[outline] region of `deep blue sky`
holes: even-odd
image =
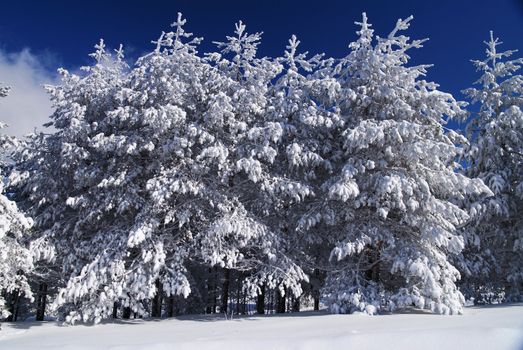
[[[360,19],[362,11],[366,11],[377,34],[386,35],[393,27],[397,18],[404,18],[412,14],[415,18],[407,34],[414,38],[430,38],[423,49],[412,52],[414,63],[431,63],[436,66],[431,69],[429,78],[442,85],[442,90],[452,92],[460,99],[459,91],[469,86],[478,76],[470,62],[471,58],[482,58],[484,54],[483,40],[487,39],[491,29],[504,41],[506,49],[523,49],[523,0],[467,1],[432,0],[384,1],[371,0],[363,1],[286,1],[282,0],[248,1],[149,0],[145,1],[36,1],[18,0],[3,3],[0,10],[0,47],[7,52],[14,52],[26,48],[41,56],[47,57],[49,68],[54,70],[59,65],[74,69],[90,62],[87,55],[99,38],[104,38],[109,46],[115,47],[120,43],[124,44],[131,56],[135,57],[153,48],[149,41],[156,39],[162,30],[169,30],[169,24],[175,20],[177,11],[181,11],[188,20],[187,29],[205,38],[201,51],[207,51],[212,45],[212,41],[221,40],[233,31],[235,22],[241,18],[247,25],[248,31],[264,31],[263,42],[260,50],[262,55],[280,55],[292,33],[297,34],[302,43],[301,48],[312,53],[324,52],[330,56],[340,57],[347,53],[347,44],[355,38],[355,26],[353,22]]]

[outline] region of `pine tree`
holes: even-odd
[[[456,172],[458,165],[455,160],[460,151],[456,144],[464,141],[458,134],[444,128],[445,118],[460,118],[463,114],[462,105],[449,94],[438,91],[436,84],[422,80],[428,66],[408,66],[408,49],[422,47],[423,40],[411,41],[400,32],[407,29],[412,18],[398,21],[396,27],[386,38],[375,37],[364,13],[357,40],[350,44],[350,54],[337,62],[327,61],[312,76],[332,84],[317,85],[321,94],[310,101],[323,111],[319,116],[313,115],[314,124],[312,141],[321,146],[321,157],[316,157],[326,168],[313,168],[306,179],[315,179],[314,196],[300,222],[302,227],[322,238],[322,245],[331,248],[324,298],[333,312],[365,311],[372,314],[379,310],[412,306],[446,314],[461,312],[464,300],[455,283],[461,276],[449,258],[463,250],[464,242],[457,229],[468,222],[467,208],[458,206],[458,199],[469,198],[471,202],[489,192],[480,180],[470,179]]]
[[[481,178],[490,188],[494,194],[485,204],[476,206],[473,224],[465,230],[469,248],[464,253],[465,262],[463,268],[466,278],[464,286],[478,302],[487,302],[495,294],[504,293],[507,300],[520,300],[523,294],[523,196],[523,76],[515,74],[523,64],[523,59],[508,59],[517,51],[513,50],[499,52],[497,47],[502,43],[491,32],[486,51],[487,59],[473,61],[478,71],[482,71],[482,76],[476,83],[478,87],[464,90],[473,103],[479,105],[479,111],[472,115],[466,129],[470,144],[467,148],[465,158],[467,165],[465,172],[468,176]]]
[[[5,189],[5,182],[1,180],[0,185],[0,318],[5,318],[13,314],[13,309],[17,305],[7,305],[4,296],[10,295],[12,299],[18,299],[22,296],[33,300],[33,295],[28,282],[28,274],[32,272],[33,268],[33,255],[27,244],[27,237],[30,229],[33,223],[31,219],[25,216],[18,208],[15,202],[10,199],[8,194]],[[16,139],[3,134],[0,137],[0,148],[2,151],[2,170],[8,165],[7,160],[8,154],[17,143]],[[8,95],[10,89],[6,86],[0,86],[0,97],[4,97]],[[2,177],[6,177],[4,171],[2,171]],[[13,320],[17,319],[15,313]],[[6,126],[2,123],[1,128]]]
[[[411,40],[403,34],[412,19],[400,20],[386,39],[375,36],[365,15],[347,56],[339,60],[298,52],[299,41],[292,35],[282,58],[258,57],[261,33],[248,34],[242,21],[236,24],[235,33],[217,44],[220,52],[198,54],[200,39],[185,31],[186,20],[179,14],[172,31],[162,33],[153,51],[139,58],[131,67],[126,63],[122,46],[111,55],[102,39],[91,56],[96,62],[78,75],[61,69],[62,83],[48,88],[54,107],[49,133],[33,134],[17,153],[9,187],[20,206],[35,218],[31,243],[37,255],[48,255],[55,248],[57,270],[43,264],[50,287],[59,289],[52,304],[70,323],[116,317],[121,307],[123,316],[162,316],[164,296],[168,316],[174,309],[189,312],[215,311],[219,302],[223,313],[236,298],[238,312],[248,299],[258,296],[258,313],[277,299],[277,311],[286,312],[288,301],[295,300],[293,308],[299,309],[299,297],[306,289],[319,307],[319,290],[324,281],[323,299],[333,312],[364,311],[368,313],[413,306],[445,314],[460,313],[464,300],[455,283],[461,276],[454,264],[465,245],[462,228],[473,218],[490,218],[484,198],[493,194],[480,179],[484,179],[498,195],[489,204],[515,214],[521,202],[521,178],[503,178],[513,184],[514,200],[503,202],[490,178],[475,170],[476,134],[470,134],[469,169],[462,175],[458,161],[467,139],[444,126],[448,118],[464,118],[463,104],[423,79],[429,66],[409,66],[409,50],[423,46],[423,40]],[[498,111],[500,123],[490,124],[503,141],[498,165],[511,153],[512,174],[521,174],[520,99],[521,78],[506,79],[502,108]],[[511,283],[518,280],[521,270],[513,254],[497,260]],[[490,117],[500,91],[477,92],[477,97],[490,96],[481,113]],[[521,245],[521,232],[510,231],[510,246]],[[503,66],[492,69],[513,71],[520,61]],[[465,239],[483,235],[465,232]]]
[[[269,118],[282,125],[283,135],[271,170],[273,179],[272,190],[276,195],[277,211],[273,214],[280,227],[282,240],[286,242],[288,256],[310,276],[319,265],[324,269],[328,259],[329,248],[324,245],[322,237],[325,231],[320,232],[313,228],[319,217],[316,210],[321,204],[322,200],[320,187],[324,176],[331,171],[331,147],[338,134],[340,123],[339,116],[327,107],[331,103],[339,85],[332,77],[323,74],[322,69],[331,65],[333,60],[323,60],[323,55],[315,55],[309,58],[308,52],[298,53],[300,42],[294,34],[289,40],[283,56],[277,59],[284,66],[284,71],[279,75],[271,89],[270,100]],[[313,290],[308,283],[304,283],[305,290]]]
[[[162,288],[167,297],[178,295],[188,296],[192,289],[204,291],[205,287],[192,285],[187,263],[252,272],[244,288],[255,294],[263,283],[285,285],[300,293],[300,281],[307,277],[280,249],[282,242],[267,213],[270,206],[270,192],[264,189],[271,179],[268,170],[274,151],[270,145],[278,141],[279,126],[264,120],[267,87],[279,68],[271,60],[254,58],[258,35],[245,35],[243,23],[237,24],[237,36],[224,46],[224,52],[234,52],[233,61],[229,62],[218,54],[203,58],[198,55],[197,46],[201,39],[193,38],[184,29],[185,20],[179,15],[172,32],[162,33],[153,52],[140,58],[132,68],[126,65],[121,47],[114,56],[107,52],[103,41],[96,45],[95,66],[85,68],[82,77],[60,69],[63,84],[48,88],[55,110],[50,124],[57,130],[47,135],[35,135],[18,157],[18,166],[12,177],[23,204],[34,215],[39,239],[50,241],[56,248],[64,279],[52,306],[68,314],[67,321],[73,323],[78,320],[98,322],[112,316],[115,302],[139,315],[148,315],[151,301]]]
[[[256,56],[262,33],[248,34],[242,21],[236,24],[235,36],[227,36],[228,42],[217,42],[222,53],[207,56],[211,62],[224,77],[216,81],[219,93],[209,97],[214,100],[209,115],[214,117],[212,133],[226,150],[226,156],[218,162],[218,179],[224,179],[216,187],[225,201],[217,207],[222,212],[200,236],[202,253],[208,263],[245,272],[244,288],[253,296],[262,293],[261,287],[266,284],[270,289],[281,284],[281,292],[286,287],[298,296],[301,292],[301,281],[308,278],[288,254],[288,241],[282,238],[282,228],[279,221],[278,212],[281,208],[279,197],[282,180],[273,174],[275,160],[283,132],[282,123],[272,117],[270,112],[273,108],[270,102],[271,83],[280,72],[282,67],[277,61]],[[226,59],[230,53],[233,59]]]

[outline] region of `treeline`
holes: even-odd
[[[62,84],[46,87],[54,107],[46,132],[32,134],[23,140],[1,139],[9,159],[2,167],[7,180],[0,203],[0,311],[8,321],[32,312],[40,321],[47,313],[70,321],[98,322],[105,318],[158,317],[190,313],[244,314],[298,311],[304,307],[319,309],[320,301],[335,313],[360,311],[373,314],[412,306],[443,314],[460,314],[466,298],[474,298],[476,303],[519,300],[523,289],[523,97],[523,78],[515,74],[523,62],[506,58],[515,51],[497,52],[498,41],[491,36],[485,60],[473,62],[482,73],[476,87],[466,90],[475,111],[424,78],[429,65],[409,66],[409,50],[420,48],[425,40],[411,40],[403,34],[412,19],[400,20],[386,37],[375,36],[365,14],[346,56],[338,59],[298,52],[299,41],[293,35],[282,57],[270,58],[256,55],[262,33],[249,34],[241,21],[233,34],[217,44],[220,51],[198,54],[200,39],[187,32],[180,14],[172,32],[162,32],[155,49],[128,66],[121,46],[112,55],[101,40],[92,56],[96,62],[78,75],[61,69]],[[467,124],[463,133],[445,126],[450,119]]]

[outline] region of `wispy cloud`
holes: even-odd
[[[35,55],[27,49],[17,53],[10,53],[0,50],[0,82],[12,87],[9,96],[0,99],[0,121],[9,124],[8,128],[1,130],[5,133],[16,136],[22,136],[35,130],[35,128],[42,129],[42,125],[48,121],[52,110],[48,96],[43,87],[44,84],[55,83],[57,78],[56,72],[49,68],[49,57]]]

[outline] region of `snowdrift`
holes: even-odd
[[[94,326],[88,325],[64,326],[56,322],[46,322],[4,323],[0,332],[0,349],[66,349],[70,350],[85,349],[137,350],[182,349],[196,350],[205,349],[247,349],[251,350],[262,349],[403,349],[454,349],[523,350],[523,303],[509,305],[466,308],[463,316],[441,316],[415,311],[406,311],[400,314],[368,316],[362,314],[344,315],[333,315],[321,312],[307,312],[277,316],[242,317],[230,320],[217,316],[191,316],[161,320],[137,320],[108,322]]]

